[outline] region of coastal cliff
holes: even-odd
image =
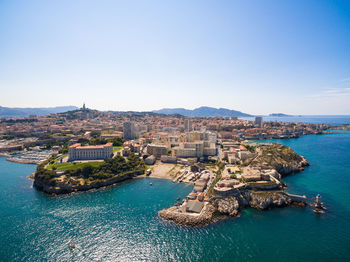
[[[253,192],[251,191],[246,193],[246,198],[249,204],[249,207],[254,208],[260,210],[264,210],[276,207],[283,207],[291,204],[292,203],[292,199],[286,195],[281,192]]]
[[[34,176],[33,187],[40,191],[50,194],[66,194],[74,192],[82,191],[86,191],[112,185],[125,180],[130,179],[139,174],[133,173],[131,174],[127,174],[109,179],[101,180],[94,182],[81,184],[77,184],[70,182],[57,182],[53,183],[46,180]]]

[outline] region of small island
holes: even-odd
[[[269,113],[269,117],[292,117],[292,115],[290,115],[282,113],[271,113],[270,115]]]

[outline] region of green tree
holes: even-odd
[[[83,167],[81,172],[83,177],[86,178],[90,177],[94,170],[92,166],[88,165],[89,166],[85,166]]]
[[[110,139],[107,141],[113,143],[113,146],[122,146],[124,142],[124,139],[120,137],[117,137]]]

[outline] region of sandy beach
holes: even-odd
[[[176,174],[179,170],[184,168],[184,167],[180,165],[172,164],[158,162],[154,165],[149,167],[151,169],[151,173],[148,177],[156,178],[169,179],[174,180],[174,179],[176,176]],[[145,176],[147,175],[142,175]]]

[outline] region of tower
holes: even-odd
[[[192,131],[192,124],[190,120],[191,119],[185,119],[184,122],[184,128],[185,130],[183,131],[188,132]]]
[[[123,136],[125,140],[131,140],[135,138],[135,127],[133,123],[131,122],[124,122],[123,127]]]
[[[263,126],[263,118],[261,116],[257,116],[256,118],[255,116],[255,125],[256,125],[260,128],[264,127]]]

